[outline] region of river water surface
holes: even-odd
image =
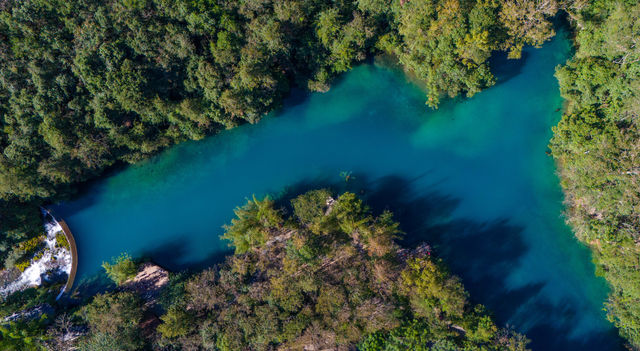
[[[552,158],[545,154],[553,125],[560,119],[562,105],[553,68],[571,55],[569,42],[563,33],[540,49],[527,49],[521,61],[508,61],[498,57],[492,62],[500,83],[470,99],[447,100],[436,112],[426,108],[424,93],[400,72],[374,64],[361,65],[341,77],[328,93],[292,97],[282,109],[255,125],[246,125],[197,142],[184,143],[90,185],[76,201],[53,206],[57,216],[64,218],[75,235],[79,256],[78,280],[87,279],[100,271],[100,263],[125,251],[134,256],[146,255],[171,269],[199,268],[220,260],[230,249],[219,239],[222,225],[231,221],[233,208],[252,196],[293,194],[313,187],[328,186],[361,194],[375,210],[392,209],[406,234],[405,245],[427,240],[464,283],[474,301],[488,306],[502,325],[508,324],[530,336],[533,350],[618,350],[621,344],[612,326],[606,320],[602,308],[608,291],[602,279],[596,278],[588,250],[578,243],[562,219],[562,197]],[[340,172],[352,172],[351,181],[345,182]]]

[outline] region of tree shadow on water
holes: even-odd
[[[581,301],[565,301],[553,304],[543,290],[545,282],[533,283],[513,288],[508,280],[514,269],[520,266],[520,261],[528,250],[523,227],[512,224],[507,218],[484,222],[471,219],[450,218],[460,203],[459,199],[433,192],[420,192],[413,184],[417,179],[408,179],[396,176],[389,176],[376,181],[367,195],[367,203],[377,212],[390,209],[406,234],[402,244],[411,247],[423,242],[430,243],[434,248],[434,254],[442,258],[453,273],[461,277],[473,303],[480,303],[488,307],[494,314],[498,323],[503,326],[513,320],[517,329],[524,330],[532,341],[530,347],[534,350],[616,350],[622,347],[614,329],[605,332],[600,329],[575,337],[569,335],[584,318]]]
[[[232,248],[226,248],[223,250],[215,250],[208,254],[205,258],[194,260],[188,260],[189,254],[188,240],[184,240],[176,239],[146,251],[140,256],[145,260],[149,260],[169,270],[174,272],[187,270],[196,271],[204,269],[215,265],[224,261],[226,257],[233,254]],[[181,237],[188,238],[188,233]],[[216,235],[213,231],[212,227],[212,235]]]
[[[505,220],[482,224],[464,220],[459,220],[451,223],[428,228],[429,236],[436,245],[437,254],[441,256],[452,271],[461,277],[474,303],[480,303],[488,307],[501,325],[512,323],[516,329],[523,331],[531,341],[530,348],[536,350],[619,350],[618,338],[613,330],[609,332],[595,329],[578,337],[571,337],[572,332],[580,332],[579,324],[589,317],[581,309],[584,302],[565,298],[560,303],[550,300],[552,293],[543,290],[548,282],[534,282],[514,287],[509,278],[520,265],[519,260],[528,250],[521,236],[523,228],[511,225]]]
[[[570,335],[573,330],[579,328],[577,324],[580,312],[571,301],[565,300],[556,304],[550,304],[543,301],[536,300],[533,307],[529,310],[534,310],[536,314],[541,316],[545,319],[528,329],[526,334],[528,338],[532,340],[530,348],[534,350],[585,350],[589,351],[618,350],[625,350],[623,343],[615,328],[604,331],[585,330],[579,333],[581,335]]]
[[[80,300],[87,299],[97,294],[101,294],[115,289],[116,285],[106,274],[102,269],[99,273],[86,277],[80,277],[80,279],[76,279],[70,294],[63,295],[62,301],[70,303],[79,302]]]
[[[466,289],[470,291],[473,301],[490,306],[499,318],[507,320],[518,307],[537,294],[543,286],[536,285],[521,291],[504,291],[505,280],[527,250],[522,237],[523,228],[509,224],[507,220],[499,220],[488,223],[480,223],[467,219],[450,219],[461,200],[434,192],[421,194],[413,189],[411,182],[400,177],[392,176],[379,180],[367,201],[378,212],[385,209],[390,209],[406,234],[401,244],[407,247],[413,247],[425,241],[433,246],[435,255],[442,258],[451,271],[462,278]]]
[[[330,188],[337,194],[348,191],[359,194],[376,214],[389,209],[406,234],[401,244],[407,247],[413,247],[424,241],[432,245],[436,256],[441,257],[454,274],[460,276],[474,303],[484,304],[494,314],[499,325],[503,326],[511,322],[517,330],[525,332],[532,341],[530,347],[534,350],[616,350],[620,348],[619,338],[615,337],[615,330],[607,331],[595,329],[577,337],[569,335],[577,330],[584,317],[580,301],[552,302],[545,288],[546,282],[536,282],[514,287],[509,278],[520,265],[528,250],[523,227],[512,224],[508,218],[482,222],[472,219],[452,217],[462,200],[433,191],[425,191],[423,185],[416,187],[422,177],[409,178],[398,176],[389,176],[371,180],[365,176],[356,174],[350,182],[316,179],[294,185],[280,195],[279,202],[284,205],[292,198],[311,189]]]
[[[496,85],[502,84],[506,82],[520,74],[530,54],[525,50],[523,50],[520,59],[508,59],[508,53],[503,51],[494,52],[489,60],[491,71],[496,78]]]

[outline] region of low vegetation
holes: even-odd
[[[125,253],[120,256],[116,258],[113,258],[111,262],[103,262],[102,266],[109,278],[119,285],[123,284],[127,280],[134,278],[137,273],[137,265],[134,261],[129,255]]]
[[[0,350],[15,351],[40,351],[45,350],[45,345],[49,338],[47,334],[47,330],[50,326],[56,312],[51,306],[55,306],[55,299],[63,284],[59,283],[51,285],[46,283],[38,288],[31,288],[21,291],[15,292],[4,299],[2,304],[0,304],[0,326]],[[9,321],[4,319],[18,313],[31,311],[43,306],[50,307],[43,309],[44,313],[36,313],[32,316],[17,319]]]
[[[55,238],[55,243],[56,247],[65,248],[68,250],[71,250],[70,244],[65,234],[61,231],[60,231],[56,233]]]
[[[45,237],[41,235],[22,242],[14,247],[6,259],[5,264],[5,269],[17,268],[21,271],[23,271],[30,265],[32,260],[35,259],[37,254],[43,254],[42,250],[46,246],[44,241]]]

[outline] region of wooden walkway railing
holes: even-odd
[[[63,290],[65,292],[69,292],[73,285],[77,270],[78,261],[77,248],[76,243],[74,237],[69,228],[64,220],[59,220],[58,222],[61,227],[70,246],[71,253],[72,259],[72,265],[71,270],[69,274],[68,280]]]

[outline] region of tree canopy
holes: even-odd
[[[441,261],[428,253],[402,249],[394,242],[400,232],[389,211],[375,216],[363,202],[351,193],[344,193],[334,201],[328,190],[314,190],[292,200],[293,214],[287,218],[279,217],[280,226],[263,233],[264,223],[257,221],[245,222],[245,212],[236,211],[237,221],[242,221],[244,229],[261,240],[237,240],[226,234],[222,236],[243,247],[218,267],[206,270],[179,284],[181,293],[173,294],[160,327],[161,339],[158,343],[182,349],[194,348],[224,350],[324,349],[352,349],[357,345],[364,350],[383,350],[399,342],[425,350],[441,350],[433,345],[448,345],[449,349],[488,350],[504,350],[511,345],[513,350],[524,350],[527,342],[524,337],[497,327],[483,307],[470,304],[460,280],[449,273]],[[253,198],[244,208],[274,208],[270,199],[258,200]],[[413,332],[422,333],[419,340],[412,336]]]

